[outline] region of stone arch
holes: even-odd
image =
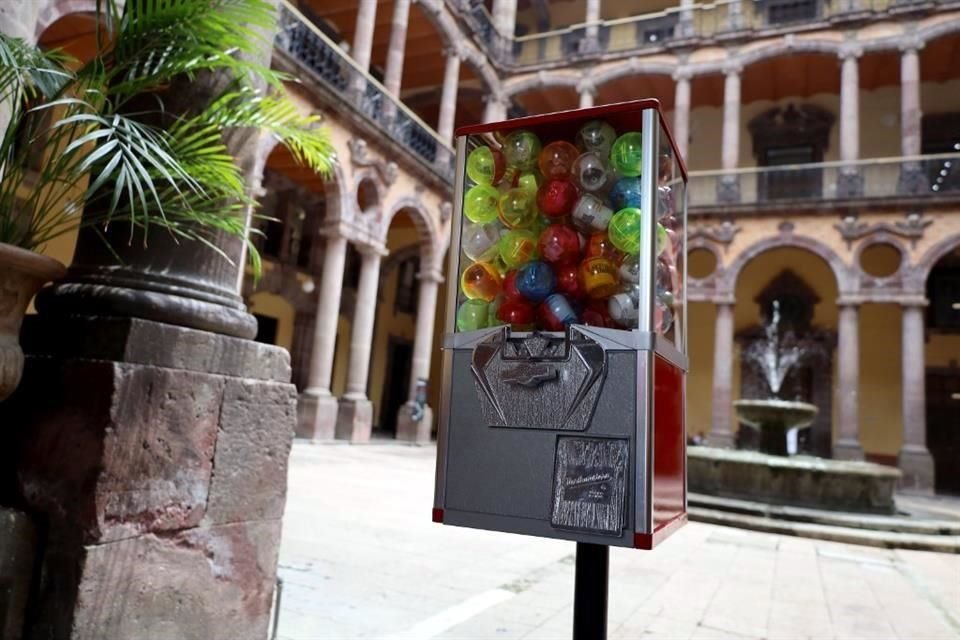
[[[950,35],[960,31],[960,14],[955,14],[949,19],[935,22],[919,27],[913,35],[921,44],[926,44],[943,36]]]
[[[395,216],[402,211],[406,211],[410,215],[419,236],[419,245],[421,249],[421,271],[441,274],[443,267],[442,263],[444,248],[440,232],[435,219],[427,213],[423,202],[418,198],[411,196],[406,196],[400,198],[393,203],[380,228],[378,240],[385,245],[389,228]]]
[[[554,87],[576,87],[583,81],[583,76],[580,72],[572,70],[556,70],[546,71],[542,70],[535,73],[513,78],[503,84],[503,94],[509,97],[515,96],[531,90]]]
[[[331,174],[323,179],[324,189],[324,198],[326,202],[326,222],[343,220],[349,212],[344,210],[343,203],[350,202],[346,189],[347,183],[340,163],[335,159],[332,165]],[[262,180],[268,159],[273,151],[281,144],[280,140],[271,134],[264,133],[259,138],[251,178],[252,192],[257,195],[261,188]]]
[[[745,67],[763,60],[783,56],[793,55],[799,53],[813,53],[838,55],[845,43],[833,41],[797,38],[789,34],[754,49],[731,56],[729,61]]]
[[[599,70],[597,73],[587,76],[596,87],[625,76],[642,74],[647,75],[664,75],[671,76],[676,72],[678,64],[674,63],[643,61],[635,57],[627,59],[616,65]]]
[[[946,255],[960,247],[960,235],[951,235],[930,247],[909,271],[904,283],[911,289],[921,293],[925,292],[927,279],[936,264]]]
[[[744,267],[755,258],[768,251],[780,248],[797,248],[807,250],[822,259],[832,271],[836,281],[839,295],[851,294],[857,290],[857,283],[851,272],[850,268],[833,249],[810,237],[788,233],[781,234],[758,241],[740,253],[718,278],[718,293],[726,294],[733,296],[739,276]]]

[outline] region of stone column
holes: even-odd
[[[506,119],[507,111],[507,100],[505,96],[494,93],[488,93],[483,98],[485,105],[483,121],[485,123],[500,121]]]
[[[741,88],[740,65],[730,64],[725,69],[723,123],[722,134],[721,167],[724,172],[736,170],[739,160],[740,119]],[[740,198],[739,187],[739,177],[735,174],[721,176],[717,196],[718,202],[725,203],[739,202]]]
[[[926,446],[925,359],[924,313],[926,301],[902,305],[902,377],[903,445],[898,460],[898,466],[903,474],[901,489],[915,492],[932,493],[934,482],[934,462]]]
[[[347,245],[347,239],[333,230],[327,240],[320,291],[318,295],[312,354],[307,389],[300,397],[298,409],[299,414],[297,436],[315,440],[333,440],[338,410],[337,400],[332,395],[330,391]]]
[[[693,12],[694,0],[681,0],[680,5],[680,13],[677,25],[675,29],[675,38],[680,39],[695,37],[694,17]]]
[[[369,70],[376,16],[377,0],[360,0],[358,10],[353,40],[351,44],[351,53],[354,60],[361,70],[365,72]]]
[[[353,318],[346,392],[340,403],[336,427],[336,438],[348,440],[355,443],[369,441],[373,423],[373,406],[367,396],[368,379],[374,326],[377,308],[377,294],[382,253],[379,248],[363,247],[362,258],[356,302]]]
[[[901,147],[903,156],[915,156],[921,153],[921,121],[920,72],[918,48],[916,44],[903,47],[901,55]]]
[[[511,41],[515,35],[516,22],[517,0],[493,0],[492,14],[495,27],[502,36]]]
[[[711,446],[729,448],[733,447],[735,440],[732,419],[732,382],[734,350],[734,301],[730,299],[717,302],[716,307],[712,411],[712,428],[707,441]]]
[[[594,106],[597,91],[595,86],[589,82],[581,82],[578,87],[579,97],[579,108],[586,108]]]
[[[691,95],[691,84],[689,71],[678,71],[673,75],[676,82],[675,93],[674,120],[673,135],[679,151],[684,160],[687,160],[689,137],[689,126]]]
[[[384,86],[391,95],[399,97],[404,63],[404,57],[409,15],[410,0],[394,0],[394,6],[384,79]]]
[[[921,45],[917,42],[908,42],[901,46],[901,154],[905,157],[915,157],[921,154],[921,83],[919,57],[918,51]],[[930,188],[919,162],[910,160],[902,164],[898,188],[899,193],[910,194],[924,193]]]
[[[728,22],[727,27],[729,31],[738,31],[744,27],[744,22],[742,10],[742,4],[741,0],[730,0],[728,7]]]
[[[585,34],[579,45],[579,49],[581,53],[592,53],[600,50],[599,39],[599,33],[601,10],[601,4],[600,0],[586,0],[585,21]]]
[[[855,303],[839,301],[838,341],[838,374],[837,393],[839,428],[839,437],[833,448],[833,457],[848,460],[863,460],[863,451],[859,441],[859,407],[858,403],[859,361],[858,309]]]
[[[838,175],[837,195],[841,197],[855,197],[863,194],[863,179],[855,163],[859,158],[859,96],[858,59],[862,52],[858,49],[850,48],[841,53],[840,134],[840,158],[845,164]]]
[[[460,65],[460,58],[458,49],[446,49],[446,63],[442,91],[438,127],[438,134],[443,141],[452,144],[456,111]]]
[[[430,363],[433,347],[433,338],[438,288],[443,279],[439,272],[422,272],[419,277],[420,281],[410,390],[408,402],[401,408],[397,423],[397,439],[415,442],[430,442],[432,426],[432,409],[424,403],[421,414],[416,405],[416,393],[418,380],[427,381],[429,377]]]

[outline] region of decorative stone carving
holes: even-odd
[[[785,235],[790,234],[794,231],[795,227],[794,223],[790,221],[782,221],[778,226],[778,230],[780,233]]]
[[[363,138],[351,138],[348,142],[348,146],[350,150],[352,163],[356,166],[361,167],[373,167],[378,173],[383,182],[387,185],[393,184],[397,178],[398,174],[398,165],[394,162],[372,157],[369,151],[367,143]]]
[[[834,225],[850,248],[853,242],[862,238],[875,234],[888,233],[909,240],[914,249],[918,240],[923,237],[926,228],[933,224],[932,220],[924,219],[920,211],[907,212],[904,219],[893,223],[884,221],[871,224],[860,221],[854,213],[848,213],[839,223]]]
[[[717,225],[711,226],[694,227],[690,232],[688,240],[692,241],[699,238],[703,238],[724,246],[725,253],[737,234],[741,231],[741,227],[737,226],[730,220],[724,220]]]

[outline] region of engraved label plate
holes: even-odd
[[[557,442],[551,523],[555,528],[570,529],[610,535],[618,535],[623,531],[625,520],[625,495],[629,457],[628,440],[573,437],[559,437]]]

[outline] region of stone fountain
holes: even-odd
[[[818,408],[810,403],[779,398],[786,377],[790,370],[799,365],[810,351],[810,346],[796,336],[793,331],[782,332],[778,299],[772,302],[772,316],[764,328],[766,340],[752,343],[743,353],[744,360],[758,367],[769,389],[770,397],[763,399],[743,399],[733,402],[740,423],[760,431],[760,451],[774,455],[787,455],[794,452],[788,444],[788,436],[791,431],[809,427],[818,413]]]
[[[895,468],[865,462],[841,461],[802,455],[789,455],[795,448],[788,445],[788,434],[810,426],[819,411],[815,405],[798,400],[779,398],[789,371],[802,364],[814,347],[813,343],[781,327],[779,301],[773,300],[771,316],[764,328],[765,339],[750,345],[743,353],[745,363],[757,367],[770,392],[768,398],[736,400],[734,406],[740,423],[760,432],[760,451],[729,450],[702,446],[688,447],[688,485],[690,491],[725,498],[772,503],[781,505],[871,513],[891,513],[895,511],[894,492],[901,473]]]

